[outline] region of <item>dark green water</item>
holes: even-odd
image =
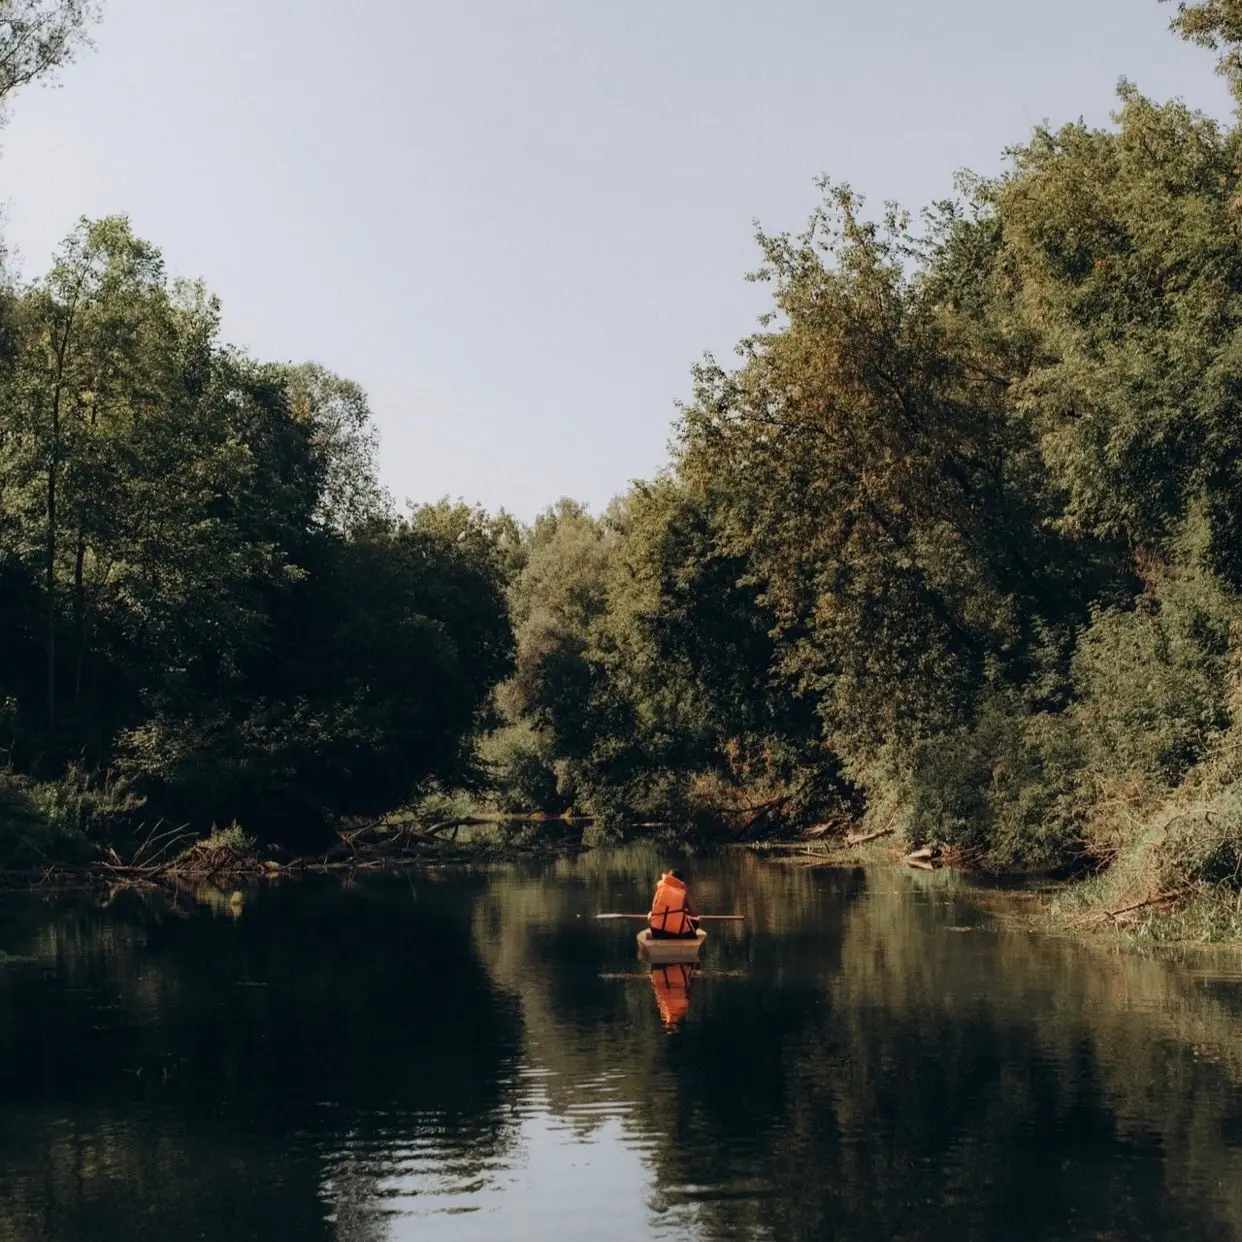
[[[659,1005],[676,1018],[677,989],[658,991],[634,957],[634,925],[590,921],[599,909],[643,909],[663,858],[637,848],[551,865],[448,872],[345,886],[334,880],[264,888],[232,911],[219,893],[159,902],[95,896],[0,897],[0,947],[17,956],[0,966],[0,1240],[7,1242],[334,1239],[558,1239],[877,1239],[1242,1239],[1242,977],[1236,967],[1154,961],[1022,931],[1022,898],[979,892],[944,874],[801,870],[739,854],[693,862],[693,890],[704,909],[745,911],[743,926],[714,925],[682,1018],[670,1032]]]

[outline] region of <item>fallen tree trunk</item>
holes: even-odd
[[[895,830],[892,826],[890,826],[865,834],[854,836],[848,836],[845,843],[852,848],[893,834]]]

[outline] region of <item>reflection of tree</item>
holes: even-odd
[[[405,881],[341,893],[335,886],[310,884],[249,902],[242,920],[164,917],[144,904],[121,902],[104,911],[70,898],[51,912],[37,907],[3,925],[5,947],[37,957],[33,964],[0,970],[0,1169],[0,1240],[68,1239],[175,1239],[187,1220],[234,1242],[239,1224],[255,1237],[368,1237],[368,1190],[402,1165],[394,1135],[414,1133],[432,1117],[437,1149],[469,1162],[513,1139],[503,1104],[520,1036],[514,1004],[494,990],[469,941],[469,890],[420,884],[415,902]],[[319,1197],[330,1153],[365,1150],[368,1160],[340,1159],[329,1170],[336,1197]]]
[[[595,923],[599,908],[640,909],[665,858],[640,849],[553,864],[377,884],[348,891],[312,883],[249,900],[240,919],[176,913],[121,897],[107,911],[77,898],[0,907],[0,944],[35,960],[0,969],[0,1242],[86,1238],[130,1242],[179,1237],[189,1221],[212,1242],[262,1235],[379,1242],[390,1217],[490,1183],[512,1159],[530,1109],[544,1106],[583,1134],[616,1117],[654,1172],[650,1210],[709,1239],[1225,1238],[1242,1235],[1242,1048],[1235,1036],[1242,1005],[1235,990],[1208,994],[1182,967],[1006,930],[1009,898],[976,897],[951,877],[782,868],[739,853],[699,865],[692,881],[704,909],[745,911],[743,926],[714,926],[678,1037],[668,1039],[629,925]]]
[[[739,930],[714,929],[681,1036],[667,1041],[647,988],[608,978],[630,957],[629,933],[573,916],[638,900],[660,860],[633,854],[621,883],[577,863],[562,863],[550,885],[534,875],[496,885],[475,912],[475,938],[498,983],[520,991],[530,1059],[553,1070],[545,1087],[552,1107],[577,1118],[583,1096],[598,1091],[649,1145],[656,1181],[652,1210],[691,1210],[703,1236],[721,1239],[1163,1237],[1242,1237],[1242,1124],[1236,1107],[1242,1064],[1235,1036],[1238,1002],[1207,998],[1175,967],[1131,956],[1101,961],[1094,949],[1011,930],[981,912],[980,903],[1020,901],[972,894],[951,876],[874,875],[863,902],[856,873],[794,871],[731,856],[694,884],[704,909],[745,909],[749,921]]]
[[[797,1159],[827,1161],[839,1172],[814,1200],[816,1221],[857,1222],[891,1235],[939,1236],[942,1228],[968,1236],[1042,1237],[1072,1225],[1077,1236],[1169,1237],[1235,1234],[1241,1222],[1237,1156],[1220,1139],[1220,1123],[1241,1080],[1239,1059],[1205,1073],[1196,1064],[1192,1043],[1229,1041],[1234,1016],[1195,997],[1186,976],[1161,964],[1122,955],[1105,962],[1076,944],[1017,933],[945,930],[978,923],[977,907],[951,886],[878,895],[851,915],[841,974],[834,984],[835,1018],[797,1052],[804,1091],[792,1102]],[[813,1236],[813,1221],[794,1219],[808,1196],[776,1195],[791,1236]],[[1201,1140],[1197,1147],[1183,1122],[1197,1117]],[[1218,1199],[1209,1189],[1220,1183],[1230,1189]],[[936,1218],[919,1222],[919,1203]],[[793,1189],[788,1175],[776,1185]]]
[[[331,1213],[330,1220],[334,1242],[383,1242],[387,1231],[382,1201],[376,1202],[376,1177],[370,1161],[351,1151],[348,1145],[330,1162],[321,1191]]]
[[[679,1128],[705,1124],[724,1136],[771,1128],[768,1113],[783,1093],[785,1068],[780,1050],[767,1035],[773,1023],[793,1029],[810,1019],[821,999],[817,981],[831,977],[837,963],[846,911],[863,886],[860,872],[814,872],[768,866],[750,854],[733,852],[689,872],[695,903],[704,911],[745,913],[744,925],[711,925],[702,974],[695,981],[695,1000],[678,1040],[662,1041],[662,1019],[652,1000],[645,970],[635,961],[634,927],[591,920],[600,909],[644,910],[665,860],[653,847],[639,846],[527,870],[491,887],[476,906],[474,937],[498,985],[520,996],[529,1059],[554,1071],[543,1084],[552,1108],[569,1115],[585,1133],[598,1124],[598,1118],[573,1112],[586,1084],[598,1083],[600,1096],[642,1102],[644,1115]],[[708,1088],[683,1117],[686,1074],[697,1075]],[[601,976],[632,965],[637,986]],[[755,1004],[754,980],[766,980],[762,1004]],[[699,999],[714,1015],[709,1027],[702,1024]],[[723,1023],[714,1017],[723,1001],[730,1017]],[[791,974],[789,961],[803,964]]]

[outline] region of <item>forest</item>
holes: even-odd
[[[770,312],[728,365],[707,357],[695,370],[667,468],[596,514],[565,498],[530,523],[445,500],[400,511],[377,483],[377,441],[363,388],[321,366],[264,364],[221,340],[219,307],[204,284],[176,279],[124,218],[82,221],[38,281],[5,280],[0,319],[0,862],[24,866],[122,848],[144,824],[177,823],[203,833],[231,824],[292,849],[317,849],[344,820],[458,798],[499,813],[586,814],[605,826],[670,823],[723,839],[788,834],[813,825],[895,832],[988,870],[1057,870],[1142,881],[1152,893],[1226,893],[1235,923],[1242,867],[1242,130],[1121,83],[1113,125],[1040,128],[1011,150],[1000,177],[958,176],[955,196],[914,214],[892,205],[875,214],[851,187],[825,179],[805,232],[760,235],[757,279],[771,291]],[[85,0],[13,0],[0,24],[0,97],[62,68],[83,47],[97,13]],[[1209,0],[1171,10],[1174,32],[1214,53],[1242,109],[1242,2]]]

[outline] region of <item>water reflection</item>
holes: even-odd
[[[688,1014],[691,988],[695,967],[686,964],[652,966],[649,974],[659,1013],[666,1029],[672,1034]]]
[[[1236,960],[1158,961],[1028,934],[1017,919],[1024,897],[978,893],[950,876],[796,869],[740,853],[694,863],[695,894],[702,908],[745,912],[745,923],[714,925],[700,966],[649,967],[635,959],[632,926],[593,921],[597,910],[641,908],[667,858],[636,848],[544,865],[437,873],[347,887],[313,882],[246,894],[244,903],[62,897],[0,902],[0,947],[23,958],[0,967],[0,1242],[82,1239],[489,1239],[509,1237],[755,1239],[1228,1238],[1242,1236],[1242,975]]]
[[[184,1233],[204,1238],[337,1237],[320,1196],[326,1157],[383,1144],[394,1131],[430,1134],[445,1159],[472,1162],[512,1141],[515,1131],[505,1115],[505,1079],[518,1059],[521,1026],[514,1002],[494,988],[470,941],[468,887],[449,900],[414,903],[403,888],[384,885],[357,901],[331,887],[309,886],[255,897],[240,919],[169,907],[128,900],[101,910],[81,898],[5,902],[0,920],[0,945],[33,958],[0,971],[0,1239],[164,1239]]]

